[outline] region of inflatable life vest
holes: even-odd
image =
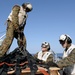
[[[49,50],[51,51],[45,52],[44,56],[42,51],[38,52],[38,57],[37,58],[41,60],[46,61],[50,54],[54,55],[53,56],[53,62],[55,58],[54,52],[53,54],[53,51]],[[43,55],[43,56],[42,57],[42,55]]]
[[[22,6],[20,6],[20,10],[18,15],[19,21],[19,25],[23,25],[25,22],[27,18],[27,15],[25,11]],[[7,20],[10,20],[12,23],[12,18],[13,14],[12,16],[13,11],[11,11],[11,13],[9,15]]]

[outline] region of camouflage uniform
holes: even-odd
[[[9,19],[7,21],[7,28],[6,37],[2,43],[2,45],[0,47],[0,57],[1,57],[7,52],[11,45],[14,38],[16,38],[19,46],[21,46],[21,45],[25,47],[26,49],[26,39],[23,32],[24,31],[25,23],[26,25],[26,20],[27,16],[26,18],[27,13],[25,16],[25,21],[23,25],[21,26],[20,27],[19,22],[18,15],[20,10],[20,6],[16,5],[12,8],[13,13],[12,11],[12,17],[11,15],[12,21]]]
[[[61,68],[71,65],[75,63],[75,49],[68,55],[69,56],[57,62],[57,65]]]
[[[61,60],[57,62],[57,65],[61,68],[65,68],[64,71],[65,71],[67,75],[71,75],[71,70],[70,70],[75,63],[75,47],[70,54],[68,56]],[[75,74],[74,73],[74,75],[75,75]]]
[[[44,63],[46,63],[54,61],[54,55],[52,54],[50,54],[47,59],[46,61],[41,61]],[[35,54],[34,57],[36,59],[38,59],[38,54],[39,52]]]

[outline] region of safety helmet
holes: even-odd
[[[25,7],[26,11],[26,12],[30,12],[32,9],[32,5],[29,3],[23,3],[22,5],[24,9]]]
[[[46,49],[50,50],[50,44],[47,42],[43,42],[41,45],[42,48],[48,48]]]
[[[63,44],[65,43],[66,40],[68,44],[72,43],[72,40],[70,36],[65,34],[64,34],[60,36],[59,41],[62,45]]]

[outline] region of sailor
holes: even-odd
[[[51,61],[54,61],[55,55],[55,53],[51,50],[50,45],[48,42],[43,42],[41,45],[41,51],[38,52],[33,56],[37,59],[39,59],[39,64],[41,59],[42,63],[47,63]]]
[[[22,46],[26,48],[26,39],[24,33],[23,33],[25,25],[26,25],[27,15],[27,13],[31,11],[32,9],[32,5],[29,3],[24,3],[20,6],[18,5],[14,5],[11,11],[11,12],[8,17],[7,22],[7,28],[6,37],[2,43],[0,47],[0,57],[2,57],[9,49],[11,45],[14,38],[16,38],[19,46],[20,48]]]
[[[65,71],[63,72],[67,75],[75,75],[75,45],[73,43],[72,45],[72,40],[70,36],[66,34],[64,34],[60,36],[59,41],[63,48],[65,48],[64,53],[63,51],[63,56],[61,60],[57,62],[58,67],[59,67]]]

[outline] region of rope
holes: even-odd
[[[6,62],[2,62],[1,64],[0,62],[0,67],[5,64],[10,67],[15,66],[17,64],[15,63],[11,64]],[[18,65],[22,66],[26,64],[28,64],[28,62],[26,61]]]
[[[6,62],[2,62],[1,64],[0,62],[0,67],[4,65],[5,64],[10,67],[12,67],[16,65],[16,63],[12,64]],[[42,68],[38,68],[38,69],[42,74],[47,75],[51,75],[45,70],[47,69]],[[20,64],[18,65],[22,66],[29,63],[27,62],[29,61],[26,61]],[[30,68],[28,69],[29,70],[30,70]],[[26,69],[26,70],[27,70],[27,69]]]

